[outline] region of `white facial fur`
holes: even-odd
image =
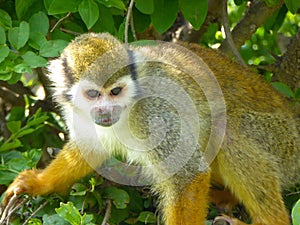
[[[81,146],[94,146],[94,149],[89,149],[89,151],[94,150],[98,152],[101,151],[111,154],[118,142],[113,128],[115,124],[105,127],[99,125],[95,123],[94,119],[91,115],[91,111],[96,107],[104,108],[109,107],[120,106],[122,109],[119,120],[115,123],[121,123],[121,120],[128,119],[121,116],[123,111],[130,105],[134,103],[134,98],[137,94],[136,82],[132,80],[130,75],[126,76],[122,77],[113,84],[105,88],[97,86],[96,84],[86,79],[82,79],[73,86],[68,93],[71,97],[71,102],[74,107],[70,108],[67,112],[66,119],[67,125],[70,131],[70,138],[75,141]],[[101,95],[97,98],[91,99],[85,94],[89,90],[98,90]],[[110,96],[110,91],[116,87],[122,87],[120,94],[115,96]]]

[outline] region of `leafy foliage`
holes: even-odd
[[[0,2],[0,126],[0,155],[1,159],[0,170],[0,183],[2,192],[21,170],[32,168],[43,167],[50,161],[44,156],[47,151],[47,147],[61,148],[66,137],[66,130],[58,111],[51,103],[43,69],[51,59],[58,56],[66,46],[76,35],[86,32],[108,32],[124,40],[125,18],[129,1],[125,0],[9,0]],[[101,224],[108,209],[110,208],[110,215],[109,224],[156,224],[158,220],[155,213],[155,199],[140,189],[113,184],[94,174],[73,185],[72,190],[65,196],[55,195],[44,197],[31,198],[18,209],[15,216],[11,218],[11,224],[21,224],[28,219],[28,224],[90,224]],[[135,30],[142,38],[144,33],[151,33],[153,28],[156,36],[162,35],[176,24],[179,14],[193,26],[195,30],[199,30],[205,22],[208,12],[208,2],[200,0],[135,0],[133,11],[133,20]],[[268,65],[274,63],[274,54],[279,55],[283,53],[277,42],[279,32],[286,37],[294,37],[299,29],[300,17],[298,13],[300,1],[296,0],[284,0],[285,4],[276,11],[256,32],[242,47],[241,54],[246,62],[251,65]],[[208,25],[200,42],[209,47],[219,46],[224,39],[219,23],[215,21]],[[241,19],[247,7],[247,0],[228,1],[230,27],[235,26]],[[300,89],[293,90],[285,84],[278,82],[272,82],[273,86],[295,102],[300,100]],[[295,206],[292,213],[294,224],[299,224],[299,201]],[[266,4],[271,6],[277,4],[279,0],[265,0]],[[130,42],[134,40],[133,31],[129,35]],[[214,217],[217,213],[212,209],[209,214]],[[291,209],[295,199],[289,204]],[[269,78],[268,73],[263,74]]]
[[[300,223],[300,201],[299,199],[293,208],[292,213],[293,222],[293,225],[299,225]]]

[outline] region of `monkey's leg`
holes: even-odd
[[[215,204],[218,209],[219,210],[223,212],[221,213],[225,212],[230,216],[234,215],[232,213],[232,211],[233,207],[237,205],[238,203],[237,199],[232,194],[228,189],[224,189],[220,190],[212,187],[210,188],[209,197],[209,201],[214,204]]]
[[[166,225],[205,225],[205,219],[207,214],[208,196],[209,189],[210,183],[210,173],[208,172],[206,173],[201,173],[196,176],[195,179],[185,186],[181,191],[178,196],[174,199],[170,198],[166,196],[167,199],[172,199],[172,201],[167,201],[164,208],[164,214]],[[179,188],[178,186],[174,188]]]
[[[233,154],[228,151],[225,151],[218,155],[219,169],[221,173],[224,183],[244,206],[249,213],[252,219],[252,225],[286,225],[290,224],[288,215],[285,208],[281,193],[279,178],[276,162],[266,153],[256,151],[253,149],[244,149],[240,151],[236,149]],[[244,225],[246,224],[236,219],[232,219],[231,225]],[[251,151],[251,157],[247,155],[247,151]]]
[[[6,205],[11,197],[15,194],[18,195],[24,193],[34,196],[39,195],[47,194],[55,192],[63,193],[68,190],[69,187],[79,179],[85,176],[93,171],[93,170],[86,161],[81,154],[79,149],[75,148],[72,143],[67,143],[61,151],[57,156],[57,158],[52,161],[48,167],[43,170],[35,170],[33,169],[24,171],[19,174],[8,188],[6,192],[5,196],[3,200],[3,204]]]

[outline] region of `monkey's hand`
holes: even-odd
[[[33,196],[42,195],[53,193],[66,193],[69,188],[79,179],[85,176],[93,171],[93,170],[86,161],[83,157],[79,149],[75,148],[72,143],[68,143],[51,163],[48,167],[43,170],[28,170],[21,172],[13,182],[8,188],[4,198],[3,203],[5,206],[14,195],[19,195],[25,193]]]
[[[28,170],[21,172],[10,185],[6,191],[3,201],[3,205],[7,205],[10,199],[15,195],[19,195],[25,193],[34,196],[38,195],[43,194],[48,191],[46,187],[48,185],[45,183],[41,183],[41,181],[39,178],[39,174],[42,172],[38,170]]]

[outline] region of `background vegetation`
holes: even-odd
[[[33,167],[44,168],[67,138],[67,132],[57,109],[52,103],[44,68],[49,60],[58,56],[62,50],[76,35],[87,32],[108,32],[123,40],[126,35],[130,41],[137,39],[158,39],[168,41],[180,40],[199,43],[211,48],[217,48],[234,59],[260,73],[293,103],[295,112],[299,113],[298,104],[300,96],[299,84],[300,68],[300,29],[299,0],[222,0],[138,0],[132,1],[122,0],[0,0],[0,176],[0,193],[4,192],[7,186],[20,171]],[[75,184],[67,196],[56,195],[32,198],[24,195],[15,207],[2,214],[7,216],[0,218],[0,224],[111,224],[159,224],[159,218],[155,209],[155,198],[148,193],[147,189],[127,187],[112,183],[97,175],[93,175]],[[286,203],[290,211],[300,196],[298,187],[285,194]],[[293,208],[293,224],[300,224],[300,203]],[[240,206],[234,209],[234,215],[248,219]],[[215,216],[219,213],[214,206],[210,208],[209,219]],[[206,222],[211,225],[211,219]]]

